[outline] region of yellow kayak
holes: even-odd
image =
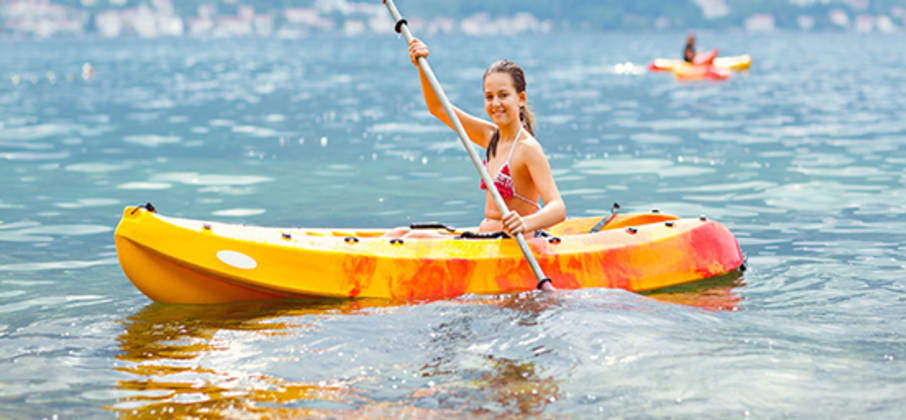
[[[458,232],[450,233],[450,239],[382,239],[383,229],[319,229],[256,227],[164,216],[144,207],[127,207],[115,232],[116,249],[123,271],[138,289],[154,301],[173,303],[212,303],[272,299],[343,298],[425,299],[453,297],[464,294],[496,294],[534,290],[537,282],[515,239],[457,239]],[[643,292],[720,275],[739,269],[744,261],[735,236],[720,223],[704,218],[681,219],[671,215],[654,212],[614,215],[598,233],[586,233],[608,217],[571,218],[549,229],[551,237],[526,239],[545,273],[559,289],[601,287]]]
[[[753,60],[750,55],[746,54],[747,55],[718,57],[714,58],[712,65],[716,68],[734,70],[739,71],[749,69]],[[685,64],[687,65],[684,60],[678,59],[656,58],[649,65],[649,69],[653,71],[670,71]]]

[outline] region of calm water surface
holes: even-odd
[[[646,295],[599,289],[457,299],[415,303],[374,301],[188,306],[154,304],[135,289],[119,269],[112,234],[124,206],[151,201],[164,214],[237,223],[323,227],[388,227],[435,219],[457,226],[475,225],[482,217],[483,199],[475,173],[456,137],[424,111],[415,71],[397,37],[218,41],[162,40],[0,41],[0,414],[12,418],[75,417],[391,417],[558,416],[695,417],[899,417],[906,409],[906,99],[906,53],[900,36],[819,34],[698,34],[702,48],[719,47],[724,54],[753,54],[753,68],[722,83],[679,83],[669,74],[644,71],[651,58],[679,54],[684,33],[668,34],[553,35],[482,39],[447,36],[428,37],[434,69],[457,105],[483,116],[480,75],[489,63],[504,56],[522,64],[528,75],[530,102],[540,120],[537,136],[546,149],[571,216],[604,215],[616,201],[627,211],[661,210],[689,218],[704,214],[725,224],[737,235],[750,269],[739,275]],[[93,78],[81,77],[85,62],[94,66]]]

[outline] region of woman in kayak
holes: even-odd
[[[534,137],[534,118],[526,103],[526,82],[522,68],[509,61],[503,60],[490,65],[483,77],[485,109],[491,121],[484,120],[455,107],[456,114],[471,141],[486,149],[486,167],[494,182],[495,186],[510,210],[504,215],[498,208],[490,192],[486,192],[485,216],[479,227],[479,233],[489,233],[502,231],[510,235],[519,233],[531,234],[565,220],[566,208],[552,175],[550,165],[539,142]],[[426,76],[417,63],[417,58],[429,56],[428,47],[418,39],[413,39],[409,46],[410,60],[419,68],[420,80],[425,101],[430,113],[450,127],[454,127]],[[386,234],[391,237],[438,237],[442,234],[428,231],[411,231],[407,228],[397,228]],[[488,188],[482,180],[481,189]],[[537,201],[540,197],[543,206]]]
[[[712,65],[719,52],[717,48],[707,54],[697,55],[695,49],[695,37],[693,34],[689,34],[686,44],[684,48],[683,57],[684,61],[690,64],[699,65]]]
[[[695,39],[694,35],[690,34],[687,39],[686,44],[684,48],[683,58],[685,62],[689,63],[693,63],[696,54],[695,51]]]

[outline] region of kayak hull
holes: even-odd
[[[746,70],[750,68],[752,61],[751,55],[746,55],[736,56],[719,56],[713,59],[712,66],[719,68],[723,68],[736,71]],[[685,63],[684,60],[678,59],[657,58],[650,62],[648,68],[652,71],[671,71],[676,67]]]
[[[170,303],[213,303],[278,299],[341,298],[429,299],[453,297],[464,294],[494,294],[520,292],[535,289],[537,282],[515,239],[408,239],[392,241],[381,237],[382,230],[356,229],[286,229],[244,226],[168,217],[140,208],[127,207],[115,233],[117,254],[124,273],[139,290],[154,301]],[[560,290],[590,287],[620,288],[632,291],[652,290],[725,274],[739,268],[743,261],[735,236],[719,222],[701,219],[683,219],[660,213],[618,215],[601,232],[585,234],[600,218],[569,219],[549,230],[558,238],[534,238],[526,240],[544,272]]]
[[[729,69],[717,67],[713,65],[706,65],[682,63],[671,69],[676,78],[682,80],[699,80],[703,79],[716,80],[724,80],[730,77],[730,73]]]

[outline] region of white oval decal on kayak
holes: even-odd
[[[221,261],[229,265],[243,269],[252,269],[257,267],[257,262],[252,258],[246,255],[236,251],[226,250],[220,250],[216,255]]]

